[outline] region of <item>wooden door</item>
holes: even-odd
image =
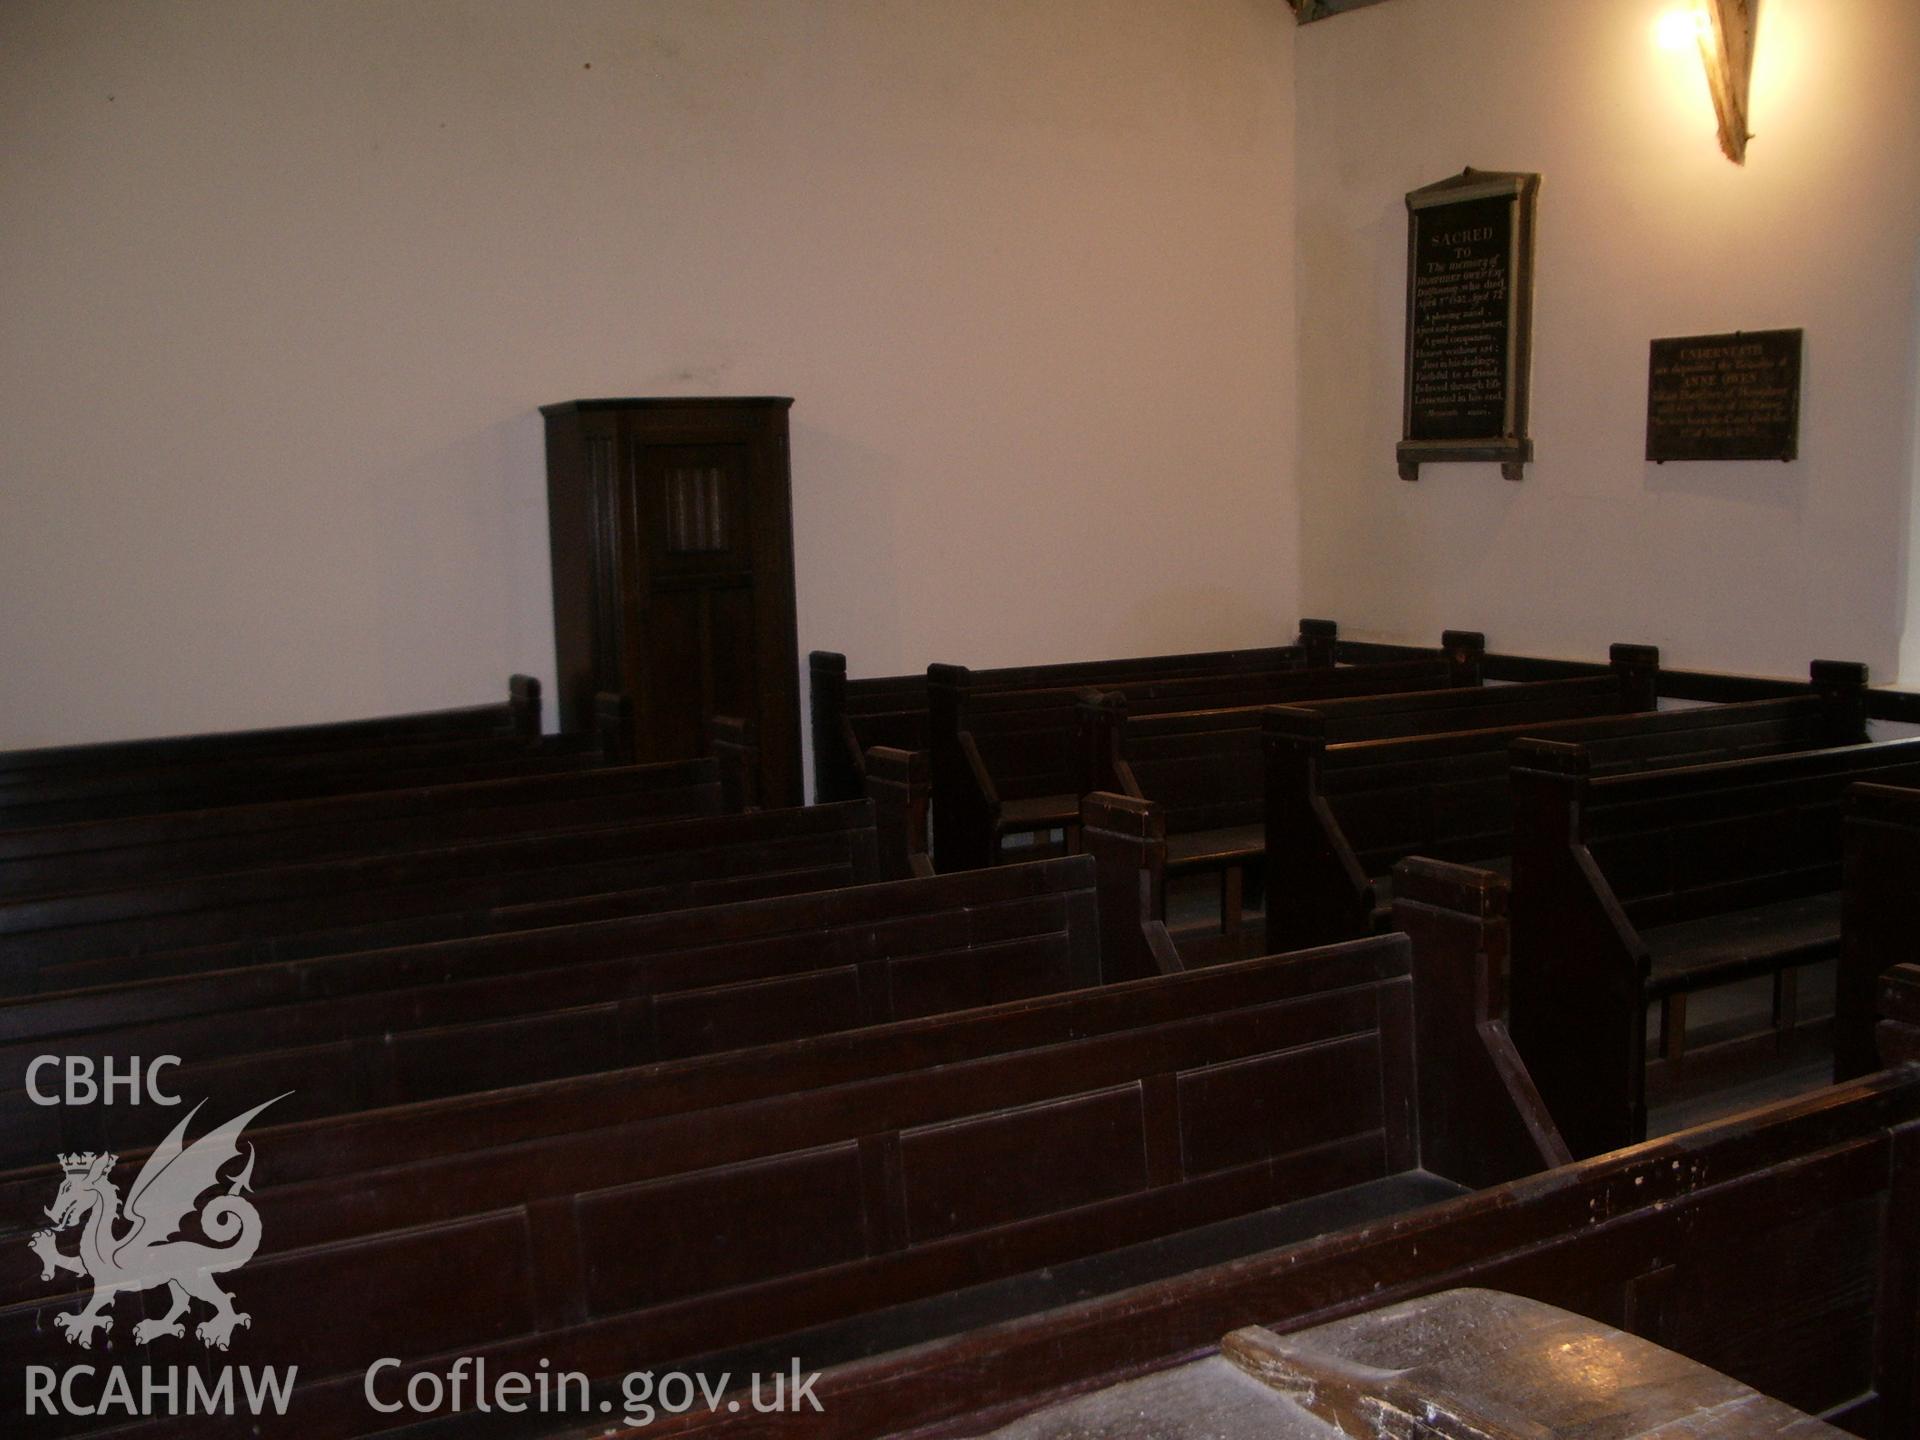
[[[600,603],[576,607],[615,620],[588,627],[587,644],[601,647],[600,663],[584,666],[603,678],[614,674],[633,701],[636,751],[642,761],[688,758],[706,753],[710,717],[729,714],[751,720],[760,749],[759,798],[769,806],[801,802],[791,512],[784,399],[573,402],[574,406],[617,406],[611,413],[583,412],[593,419],[612,420],[600,443],[612,442],[613,475],[602,479],[601,494],[613,501],[618,523],[589,527],[588,541],[570,552],[589,586],[605,586]],[[549,407],[550,525],[562,525],[560,492],[552,485],[571,448],[553,443],[557,407]],[[567,651],[560,621],[561,543],[555,535],[556,641]]]

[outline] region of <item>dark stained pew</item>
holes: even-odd
[[[1142,715],[1130,713],[1124,694],[1082,696],[1079,717],[1080,762],[1097,788],[1154,802],[1165,812],[1168,878],[1212,873],[1220,883],[1220,933],[1239,943],[1243,894],[1264,877],[1267,769],[1263,706]],[[1407,736],[1654,710],[1658,656],[1651,647],[1617,646],[1612,673],[1593,677],[1298,701],[1296,705],[1323,717],[1315,732],[1330,741]]]
[[[1287,1012],[1306,1020],[1371,1012],[1365,995],[1336,993],[1406,977],[1404,942],[1396,937],[1246,962],[1153,982],[1076,991],[830,1034],[802,1040],[305,1122],[260,1122],[247,1137],[271,1162],[257,1168],[254,1191],[275,1219],[262,1253],[287,1251],[405,1224],[439,1223],[539,1197],[567,1184],[555,1165],[621,1139],[634,1128],[835,1086],[848,1095],[861,1083],[957,1066],[971,1061],[1132,1033],[1166,1040],[1239,1011]],[[1423,1056],[1460,1084],[1423,1092],[1419,1123],[1440,1125],[1421,1152],[1425,1171],[1482,1184],[1563,1161],[1566,1154],[1524,1081],[1497,1075],[1498,1038],[1450,1021],[1473,1006],[1486,967],[1480,914],[1435,911],[1436,924],[1417,934],[1411,977]],[[25,1234],[5,1230],[41,1215],[34,1196],[60,1185],[60,1167],[44,1164],[0,1177],[0,1337],[51,1303]],[[468,1169],[491,1166],[500,1183],[482,1185]],[[227,1113],[215,1102],[204,1114],[210,1124]],[[472,1183],[435,1185],[438,1176],[467,1177]],[[137,1168],[145,1156],[123,1153],[120,1164]]]
[[[1549,1303],[1646,1339],[1861,1436],[1906,1440],[1920,1428],[1920,1331],[1914,1304],[1920,1245],[1920,1070],[1893,1071],[1448,1201],[1216,1264],[1126,1291],[1024,1316],[985,1315],[976,1330],[932,1337],[921,1309],[895,1311],[892,1351],[842,1361],[825,1370],[811,1392],[821,1408],[794,1418],[727,1410],[656,1418],[646,1431],[652,1440],[758,1440],[791,1435],[816,1440],[876,1440],[885,1435],[978,1436],[1080,1390],[1152,1374],[1215,1351],[1223,1335],[1252,1324],[1283,1334],[1464,1285],[1487,1287]],[[775,1369],[786,1350],[714,1356],[712,1370]],[[1125,1434],[1137,1408],[1103,1411],[1109,1425],[1059,1433]],[[1206,1433],[1204,1417],[1186,1412],[1181,1434]],[[1751,1434],[1688,1424],[1675,1434]],[[1591,1377],[1596,1401],[1610,1393],[1605,1371]],[[1357,1417],[1352,1434],[1375,1434]]]
[[[975,868],[1001,861],[1006,839],[1075,830],[1080,797],[1104,783],[1104,776],[1087,768],[1088,745],[1079,733],[1087,718],[1080,705],[1088,686],[996,691],[982,687],[963,666],[929,666],[929,747],[932,763],[933,859],[940,870]],[[1479,683],[1475,666],[1480,636],[1462,634],[1457,656],[1332,669],[1259,671],[1122,682],[1129,714],[1213,710]]]
[[[541,692],[537,678],[516,674],[510,678],[505,703],[287,727],[27,749],[0,752],[0,788],[26,779],[98,775],[114,771],[140,771],[269,755],[308,754],[378,745],[508,735],[531,739],[541,733]]]
[[[407,736],[340,747],[220,756],[173,764],[104,769],[66,767],[0,784],[0,831],[139,815],[325,797],[391,789],[482,781],[632,763],[630,699],[605,693],[597,698],[595,727],[590,733],[550,736],[507,733],[437,739]]]
[[[986,1439],[1023,1440],[1096,1434],[1104,1440],[1161,1440],[1170,1435],[1198,1435],[1213,1440],[1343,1440],[1347,1437],[1395,1436],[1413,1440],[1537,1440],[1543,1436],[1606,1436],[1613,1440],[1668,1440],[1675,1436],[1740,1436],[1744,1440],[1847,1440],[1848,1433],[1670,1350],[1598,1321],[1506,1291],[1464,1285],[1281,1335],[1264,1326],[1246,1326],[1221,1337],[1219,1353],[1058,1400]]]
[[[1686,997],[1699,991],[1762,975],[1775,977],[1775,1024],[1765,1032],[1724,1041],[1719,1060],[1755,1050],[1768,1059],[1790,1040],[1796,1019],[1791,977],[1798,968],[1836,956],[1840,946],[1843,801],[1854,781],[1912,785],[1920,781],[1920,740],[1886,742],[1633,773],[1596,774],[1594,756],[1581,744],[1527,738],[1514,744],[1514,970],[1511,990],[1513,1034],[1576,1155],[1633,1143],[1645,1134],[1648,1076],[1645,1034],[1649,1006],[1660,1007],[1663,1079],[1676,1079],[1686,1053]]]
[[[1422,1139],[1410,945],[1398,935],[1297,961],[1263,962],[1277,982],[1265,1001],[1170,1018],[848,1083],[621,1121],[602,1129],[321,1181],[270,1197],[279,1237],[235,1279],[253,1316],[247,1351],[255,1364],[300,1358],[293,1409],[306,1435],[359,1433],[397,1423],[365,1407],[365,1367],[380,1356],[405,1356],[395,1382],[441,1355],[484,1356],[495,1369],[552,1365],[611,1377],[645,1356],[648,1368],[831,1324],[852,1327],[839,1346],[890,1346],[896,1333],[884,1308],[942,1297],[956,1287],[998,1283],[1030,1307],[1059,1302],[1058,1266],[1087,1259],[1107,1269],[1092,1291],[1130,1285],[1461,1190]],[[1464,1113],[1475,1150],[1532,1171],[1543,1158],[1516,1114]],[[306,1297],[377,1285],[414,1303],[366,1307],[349,1327]],[[45,1303],[0,1311],[0,1335],[47,1323]],[[239,1434],[248,1422],[194,1419],[194,1435]],[[1143,982],[1148,992],[1200,982],[1201,976]],[[829,1352],[797,1349],[809,1368]],[[133,1433],[183,1433],[168,1422]]]
[[[1920,964],[1902,963],[1892,967],[1881,975],[1878,986],[1877,1008],[1880,1017],[1876,1032],[1880,1059],[1886,1066],[1920,1064]]]
[[[913,878],[929,876],[935,872],[929,851],[929,813],[931,797],[930,761],[926,751],[874,745],[866,754],[866,793],[873,804],[881,874],[888,878]]]
[[[1428,1070],[1421,1079],[1422,1126],[1429,1148],[1446,1156],[1445,1171],[1478,1186],[1498,1179],[1476,1152],[1472,1127],[1459,1128],[1460,1114],[1509,1112],[1521,1118],[1539,1151],[1567,1158],[1544,1106],[1536,1095],[1507,1033],[1505,1018],[1509,943],[1506,883],[1493,872],[1412,857],[1396,866],[1392,927],[1410,937],[1415,949],[1416,1014]],[[1152,889],[1163,882],[1166,841],[1158,808],[1130,797],[1096,792],[1082,802],[1087,850],[1095,861],[1104,973],[1111,984],[1142,976],[1188,973],[1166,928],[1163,902]],[[1438,983],[1432,976],[1473,974],[1472,987]],[[1418,957],[1466,957],[1429,970]],[[1479,1037],[1464,1047],[1452,1041],[1461,1036]]]
[[[549,835],[159,882],[152,885],[0,904],[0,987],[12,993],[71,988],[307,956],[864,883],[877,879],[871,805],[862,803],[594,827]]]
[[[1860,702],[1865,667],[1816,661],[1822,691],[1813,695],[1606,717],[1536,722],[1433,735],[1328,744],[1332,716],[1298,709],[1270,711],[1264,720],[1267,769],[1268,949],[1284,948],[1368,933],[1385,917],[1383,878],[1397,859],[1412,853],[1468,862],[1502,861],[1512,848],[1513,807],[1508,750],[1512,741],[1525,735],[1581,741],[1600,772],[1627,772],[1734,756],[1763,755],[1865,741]]]
[[[238,1113],[265,1096],[293,1091],[274,1116],[285,1122],[790,1039],[1100,984],[1100,957],[1093,861],[1077,857],[955,876],[865,886],[582,925],[346,955],[0,1002],[0,1074],[16,1082],[0,1089],[0,1169],[82,1149],[123,1151],[157,1142],[179,1117],[156,1105],[35,1107],[17,1082],[38,1055],[105,1057],[179,1055],[167,1078],[172,1091]]]
[[[1874,1030],[1877,998],[1882,977],[1899,964],[1920,959],[1920,790],[1862,783],[1848,793],[1844,822],[1841,946],[1836,978],[1834,1030],[1834,1077],[1837,1082],[1870,1072],[1877,1064]]]
[[[610,767],[451,785],[418,787],[293,801],[137,816],[0,832],[0,897],[11,899],[411,848],[422,848],[496,836],[527,835],[620,820],[723,813],[719,765],[708,759],[642,766]]]
[[[814,651],[809,654],[810,716],[816,803],[858,799],[865,793],[867,751],[877,745],[922,752],[929,746],[927,673],[849,680],[846,657],[838,652]],[[1145,680],[1183,675],[1333,666],[1334,622],[1303,618],[1295,645],[991,669],[972,672],[977,682],[990,689],[1043,689],[1109,686],[1123,680]]]

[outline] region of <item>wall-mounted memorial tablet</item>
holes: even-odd
[[[1539,174],[1467,170],[1462,174],[1406,194],[1409,223],[1402,439],[1397,448],[1400,476],[1417,481],[1421,464],[1443,462],[1498,462],[1506,479],[1520,480],[1534,452],[1528,428],[1535,210]]]
[[[1652,340],[1650,350],[1646,444],[1646,459],[1654,462],[1704,460],[1795,460],[1797,451],[1803,330],[1784,329]]]

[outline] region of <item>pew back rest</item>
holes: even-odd
[[[816,801],[859,798],[865,752],[877,745],[915,751],[930,745],[928,674],[848,679],[845,655],[817,650],[809,655],[811,721],[816,757]],[[986,669],[969,672],[982,693],[1010,690],[1059,689],[1068,691],[1192,675],[1228,674],[1331,665],[1332,623],[1303,619],[1299,645]]]
[[[1083,856],[920,881],[880,884],[555,930],[418,946],[0,1003],[0,1073],[17,1075],[50,1047],[65,1055],[180,1054],[175,1091],[244,1109],[261,1095],[295,1091],[275,1112],[280,1122],[735,1048],[1098,985],[1100,961],[1093,861]],[[0,1125],[0,1170],[48,1152],[151,1145],[178,1119],[157,1107],[85,1106],[37,1110],[15,1089],[0,1093],[0,1113],[22,1121]]]
[[[1920,740],[1906,740],[1596,778],[1587,785],[1581,807],[1580,837],[1631,921],[1640,927],[1678,922],[1841,888],[1844,792],[1855,780],[1906,786],[1920,783]]]
[[[1887,1304],[1887,1295],[1909,1293],[1912,1235],[1920,1224],[1915,1117],[1920,1114],[1920,1074],[1905,1072],[1790,1101],[1422,1210],[1390,1224],[1359,1226],[1067,1308],[826,1371],[815,1391],[840,1440],[907,1434],[1035,1433],[1032,1423],[995,1430],[1060,1396],[1154,1372],[1215,1348],[1226,1330],[1252,1323],[1285,1332],[1467,1283],[1497,1288],[1624,1324],[1634,1333],[1861,1434],[1910,1435],[1917,1336],[1911,1307]],[[718,1414],[685,1416],[660,1432],[666,1440],[732,1440],[764,1433],[751,1416]]]
[[[1842,949],[1835,986],[1835,1082],[1870,1073],[1881,1063],[1875,1036],[1877,989],[1886,976],[1916,955],[1915,938],[1920,922],[1920,789],[1855,783],[1847,794],[1844,822]],[[1904,1018],[1910,1032],[1920,1016],[1908,1013]],[[1909,999],[1913,992],[1903,988],[1898,998]]]
[[[1489,728],[1508,724],[1562,720],[1653,708],[1632,703],[1615,674],[1570,679],[1346,697],[1298,703],[1323,715],[1328,743]]]
[[[609,767],[489,781],[140,816],[0,832],[0,894],[13,897],[104,888],[173,876],[205,874],[498,836],[528,834],[643,817],[721,814],[723,806],[716,763],[707,759],[640,766]]]
[[[1264,812],[1263,708],[1239,708],[1143,717],[1128,713],[1122,722],[1121,747],[1125,757],[1127,793],[1157,803],[1164,811],[1169,835],[1258,822]]]
[[[1513,724],[1483,730],[1326,746],[1319,787],[1367,873],[1384,873],[1394,860],[1413,853],[1460,858],[1502,853],[1511,845],[1512,817],[1507,751],[1514,739],[1530,737],[1577,741],[1586,747],[1597,773],[1626,774],[1705,761],[1796,751],[1830,743],[1830,712],[1813,696],[1688,709]]]
[[[951,747],[961,730],[968,734],[1002,801],[1063,793],[1083,794],[1088,779],[1076,709],[1089,695],[1089,687],[996,691],[949,667],[935,667],[930,673],[936,767],[943,747]],[[1435,658],[1360,667],[1237,671],[1163,678],[1114,674],[1104,683],[1122,696],[1128,717],[1165,716],[1175,732],[1184,724],[1216,729],[1215,713],[1338,695],[1375,694],[1445,683],[1453,672],[1447,659]],[[1171,717],[1190,715],[1209,717],[1185,722]]]
[[[1381,953],[1378,938],[1346,945],[1222,965],[1134,984],[1105,985],[760,1047],[488,1091],[461,1099],[338,1116],[320,1125],[277,1123],[249,1133],[273,1159],[255,1178],[263,1193],[375,1171],[392,1172],[432,1156],[493,1149],[558,1137],[574,1137],[652,1117],[781,1095],[1068,1041],[1285,1001],[1352,982],[1355,949]],[[39,1168],[0,1175],[0,1231],[40,1212],[32,1197],[60,1184],[60,1172],[41,1147]],[[1456,992],[1477,993],[1480,939],[1476,936],[1438,956],[1434,971]],[[0,1244],[0,1275],[26,1277],[29,1268],[27,1251]],[[301,1241],[285,1237],[280,1210],[267,1243],[280,1249]],[[453,1197],[453,1201],[482,1209],[504,1196]],[[35,1295],[45,1287],[23,1281],[3,1295]],[[415,1215],[422,1222],[460,1211],[442,1207]],[[145,1155],[122,1150],[122,1163],[139,1166]],[[1053,861],[1056,875],[1069,861]],[[1461,1122],[1479,1118],[1477,1106]],[[308,1231],[308,1240],[332,1237]],[[1483,1155],[1500,1147],[1482,1143]]]
[[[260,756],[317,753],[372,745],[509,734],[533,737],[541,732],[541,692],[537,678],[517,674],[509,679],[509,699],[500,703],[354,720],[249,730],[38,748],[0,752],[0,784],[37,777],[47,779],[61,775],[98,776],[114,771],[143,770]]]
[[[63,989],[167,971],[147,963],[164,953],[199,946],[262,945],[258,960],[367,947],[352,941],[358,929],[414,917],[465,915],[484,928],[524,928],[587,916],[569,912],[588,896],[658,889],[669,893],[646,908],[674,908],[673,895],[717,888],[733,877],[770,877],[784,894],[876,879],[871,802],[840,805],[597,827],[554,835],[205,877],[0,906],[0,963],[14,982],[39,971],[67,976]],[[124,972],[95,973],[79,963],[133,956]],[[609,913],[632,913],[619,898]]]
[[[1612,672],[1601,676],[1490,688],[1463,682],[1472,674],[1442,660],[1391,661],[1334,672],[1329,681],[1348,686],[1351,694],[1326,686],[1291,703],[1318,716],[1306,733],[1341,741],[1467,731],[1494,726],[1610,715],[1653,707],[1657,654],[1646,646],[1615,646]],[[1229,710],[1155,716],[1133,703],[1131,694],[1113,703],[1109,717],[1089,708],[1081,723],[1088,738],[1082,764],[1093,766],[1096,781],[1165,805],[1169,834],[1258,823],[1266,809],[1266,779],[1261,714]],[[1451,688],[1384,688],[1398,681],[1415,686],[1450,678]],[[1103,748],[1114,753],[1110,774],[1101,769]],[[1115,728],[1111,740],[1101,734],[1103,725]]]
[[[567,735],[528,741],[512,737],[419,746],[384,747],[377,755],[362,750],[338,761],[263,761],[254,765],[196,767],[124,785],[117,779],[51,782],[46,793],[19,792],[0,796],[0,827],[7,830],[239,805],[247,805],[576,771],[617,762],[596,738]]]
[[[1267,1208],[1404,1170],[1417,1163],[1410,998],[1405,941],[1395,936],[1359,949],[1341,983],[1272,1003],[817,1090],[647,1120],[542,1146],[464,1155],[405,1177],[422,1194],[504,1195],[538,1181],[542,1198],[432,1225],[408,1225],[304,1250],[257,1256],[248,1269],[254,1336],[273,1335],[275,1352],[301,1356],[302,1416],[326,1429],[325,1384],[348,1381],[355,1402],[366,1366],[379,1357],[485,1352],[503,1365],[590,1364],[599,1374],[629,1368],[611,1357],[684,1358]],[[430,1305],[373,1307],[352,1327],[308,1298],[359,1274],[378,1275],[386,1292],[441,1297]],[[352,1178],[330,1183],[343,1196],[365,1182]]]

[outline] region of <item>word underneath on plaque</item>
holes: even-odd
[[[1785,329],[1652,340],[1650,349],[1646,459],[1653,462],[1707,460],[1795,460],[1797,451],[1803,330]]]

